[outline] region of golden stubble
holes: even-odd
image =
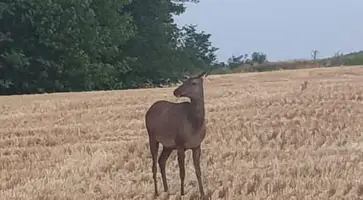
[[[363,67],[340,67],[318,69],[290,70],[275,72],[209,76],[205,84],[207,135],[202,144],[202,155],[201,159],[202,177],[205,189],[212,199],[363,199]],[[134,90],[0,97],[0,194],[2,199],[151,199],[154,191],[151,169],[151,157],[148,145],[148,139],[144,124],[144,115],[149,106],[157,100],[164,99],[180,102],[185,100],[172,97],[172,88]],[[169,195],[162,193],[158,199],[179,199],[180,181],[176,155],[174,151],[167,163],[167,177],[169,185]],[[197,199],[199,194],[190,151],[188,151],[186,161],[186,194],[183,199]],[[158,180],[159,192],[163,191],[160,171],[158,167]],[[304,81],[310,83],[304,90],[300,88]]]

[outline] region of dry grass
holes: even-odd
[[[205,188],[213,199],[363,199],[363,67],[341,68],[310,69],[273,72],[211,76],[205,84],[208,128],[206,138],[202,146],[202,173]],[[0,199],[148,199],[153,193],[151,161],[144,124],[144,112],[155,100],[164,99],[179,101],[171,93],[174,88],[159,88],[122,91],[0,97],[1,108],[0,129]],[[177,199],[180,185],[176,156],[174,151],[167,164],[167,175],[170,191],[170,199]],[[183,199],[192,199],[199,194],[190,152],[188,150],[186,164],[186,195]],[[310,85],[304,90],[300,92],[300,86],[306,80]],[[161,178],[158,170],[159,188],[162,192]],[[167,199],[165,193],[158,199]]]

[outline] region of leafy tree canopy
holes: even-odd
[[[60,0],[56,1],[44,0],[4,0],[0,5],[0,94],[14,94],[48,92],[133,88],[144,82],[161,83],[168,78],[175,82],[184,73],[192,73],[196,71],[208,69],[216,60],[215,52],[219,50],[211,45],[210,35],[202,31],[198,32],[195,25],[187,25],[179,29],[173,19],[173,15],[181,15],[185,10],[185,2],[198,3],[194,0],[187,1],[181,0],[131,0]]]

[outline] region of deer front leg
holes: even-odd
[[[180,193],[182,197],[184,194],[184,187],[185,171],[185,149],[183,148],[178,148],[177,151],[178,158],[178,162],[180,173],[181,186]]]
[[[201,176],[200,159],[201,152],[201,148],[199,145],[199,147],[192,149],[192,153],[193,161],[195,169],[195,172],[198,182],[200,194],[202,199],[205,199],[204,189],[203,188]]]

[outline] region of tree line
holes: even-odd
[[[198,3],[194,0],[94,0],[59,0],[55,1],[45,0],[3,0],[0,4],[0,94],[19,94],[99,90],[136,88],[147,82],[155,84],[159,84],[169,80],[175,82],[184,74],[210,69],[216,62],[216,53],[218,49],[211,44],[210,39],[211,35],[203,31],[197,31],[196,25],[186,25],[182,27],[178,27],[172,16],[183,14],[186,8],[185,3],[190,2]]]
[[[125,89],[143,87],[147,84],[156,85],[177,82],[180,77],[207,70],[217,73],[228,73],[239,68],[259,64],[260,68],[254,67],[247,69],[256,71],[277,69],[274,63],[268,65],[267,55],[261,52],[253,52],[250,56],[246,54],[230,57],[226,63],[217,61],[216,56],[217,47],[213,46],[210,40],[211,35],[203,31],[198,31],[196,25],[185,25],[179,28],[172,17],[184,13],[186,9],[186,3],[198,3],[198,0],[58,0],[1,0],[0,5],[0,94],[4,95],[15,94],[41,93],[119,89]],[[351,64],[362,64],[362,53],[358,53],[339,57],[339,63]],[[312,59],[316,62],[318,51],[312,51]],[[326,62],[338,59],[323,59],[322,62]]]

